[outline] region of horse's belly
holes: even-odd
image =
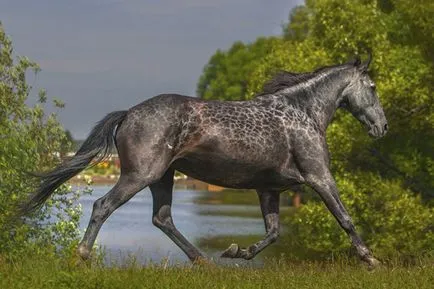
[[[299,183],[299,179],[295,176],[287,175],[283,175],[279,172],[271,165],[259,162],[253,163],[248,161],[231,159],[225,158],[217,154],[210,154],[190,153],[172,163],[174,168],[183,173],[196,179],[212,184],[230,188],[246,189],[265,188],[287,188],[295,184]]]

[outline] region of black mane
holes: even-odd
[[[274,77],[264,84],[263,89],[260,95],[273,94],[281,90],[307,81],[311,79],[317,75],[315,72],[297,73],[290,72],[286,71],[279,71]]]
[[[312,72],[295,73],[282,70],[274,75],[274,77],[264,84],[262,92],[259,93],[258,96],[262,95],[273,94],[283,89],[294,86],[307,81],[315,77],[319,74],[329,70],[338,68],[354,66],[361,61],[356,58],[356,59],[344,64],[329,66],[325,66],[318,69]]]

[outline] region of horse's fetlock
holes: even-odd
[[[342,219],[341,224],[344,229],[348,231],[349,230],[355,229],[354,228],[354,227],[352,219],[348,216],[344,216]]]
[[[278,230],[274,230],[276,231],[272,231],[270,235],[271,242],[273,242],[277,241],[278,237],[279,239],[280,233]]]
[[[241,251],[243,252],[242,256],[245,260],[249,260],[255,257],[257,249],[257,246],[255,245],[251,246],[246,250]]]
[[[359,247],[358,248],[358,252],[362,259],[368,258],[371,257],[371,253],[369,249],[365,246],[361,246]]]

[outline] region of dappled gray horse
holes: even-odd
[[[171,215],[173,180],[175,170],[208,183],[236,189],[257,189],[265,225],[266,233],[263,239],[243,250],[234,243],[223,253],[222,257],[251,259],[279,237],[279,193],[296,185],[306,184],[314,189],[349,236],[361,259],[373,266],[378,263],[355,230],[353,223],[340,199],[337,187],[329,167],[329,154],[326,142],[326,129],[338,107],[344,107],[367,127],[370,136],[383,137],[387,130],[387,122],[375,90],[375,85],[368,75],[367,70],[370,60],[363,64],[358,60],[350,63],[322,68],[314,72],[298,74],[283,72],[274,77],[264,88],[263,93],[248,101],[207,101],[196,98],[172,94],[158,95],[126,111],[112,112],[97,124],[76,154],[53,170],[41,176],[41,185],[23,210],[30,211],[38,207],[63,183],[87,167],[93,161],[98,162],[108,155],[113,147],[117,148],[121,164],[121,174],[117,183],[106,195],[95,201],[91,218],[83,239],[78,247],[78,253],[84,260],[88,258],[101,226],[114,211],[141,190],[149,185],[153,199],[153,213],[152,222],[180,247],[192,261],[203,258],[203,254],[180,233],[175,226]]]

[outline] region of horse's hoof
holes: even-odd
[[[210,259],[204,256],[200,256],[193,261],[193,265],[196,266],[206,266],[215,265],[213,261]]]
[[[231,244],[228,249],[227,249],[222,253],[221,257],[224,258],[236,258],[239,251],[240,250],[238,245],[236,244]]]
[[[374,270],[374,269],[379,267],[381,264],[381,262],[375,258],[373,257],[368,257],[366,260],[366,261],[368,264],[368,270]]]

